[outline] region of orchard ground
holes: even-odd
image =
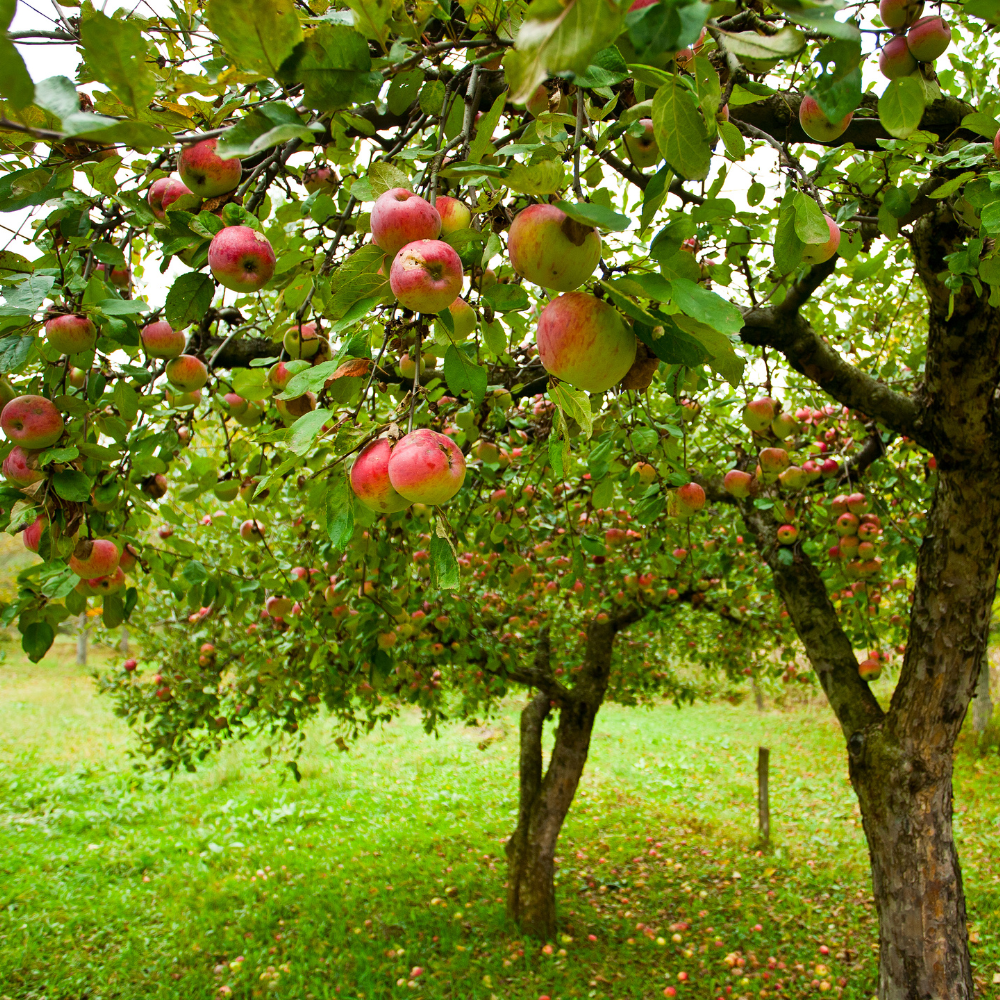
[[[444,728],[440,740],[425,735],[409,714],[342,753],[321,724],[310,732],[299,785],[279,766],[261,770],[252,746],[231,747],[221,759],[165,785],[129,769],[130,733],[95,694],[86,671],[73,665],[71,640],[61,638],[40,665],[30,666],[11,641],[0,666],[0,997],[21,999],[287,997],[297,1000],[370,1000],[397,996],[470,1000],[592,997],[653,1000],[673,986],[681,997],[871,996],[876,988],[877,932],[865,846],[836,721],[821,701],[758,713],[749,698],[734,706],[722,698],[685,708],[602,708],[584,780],[560,840],[558,891],[562,928],[554,942],[525,941],[504,918],[504,841],[516,822],[517,704],[481,728]],[[1000,759],[965,734],[956,753],[955,824],[967,884],[973,963],[980,996],[1000,995]],[[757,852],[754,769],[757,745],[771,747],[772,850]],[[892,683],[884,677],[875,689],[887,699]]]

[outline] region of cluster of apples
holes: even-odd
[[[839,543],[830,549],[830,556],[845,563],[845,574],[850,578],[867,580],[881,573],[882,561],[876,554],[882,531],[880,518],[876,514],[868,512],[868,501],[863,493],[856,492],[849,495],[838,495],[831,501],[830,512],[836,518],[834,529],[839,537]]]
[[[894,80],[917,73],[921,63],[931,63],[946,51],[951,41],[951,28],[941,15],[921,17],[924,5],[923,0],[880,0],[879,10],[882,23],[893,32],[893,36],[882,49],[879,59],[879,69],[887,79]]]

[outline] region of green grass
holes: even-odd
[[[875,989],[876,936],[866,854],[838,730],[821,704],[758,714],[751,703],[602,711],[583,784],[560,841],[559,898],[562,929],[550,956],[505,921],[503,845],[515,812],[516,706],[484,729],[452,728],[435,741],[408,716],[342,754],[321,726],[311,732],[299,786],[275,768],[261,770],[251,748],[233,748],[203,770],[165,785],[132,772],[125,754],[131,738],[72,661],[69,640],[60,640],[49,659],[30,667],[10,645],[0,669],[0,996],[22,1000],[134,997],[191,999],[224,996],[354,1000],[393,997],[512,1000],[661,997],[667,984],[689,998],[806,996],[828,983],[830,996],[867,999]],[[999,759],[961,751],[956,762],[956,823],[965,867],[976,974],[985,997],[1000,966]],[[754,789],[757,744],[772,748],[773,851],[756,852]]]

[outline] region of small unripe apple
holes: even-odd
[[[216,151],[218,139],[211,138],[185,146],[178,159],[178,171],[183,182],[191,192],[203,199],[216,197],[238,188],[241,179],[242,169],[240,160],[235,157],[224,159],[219,156]]]
[[[853,117],[853,112],[849,112],[839,123],[831,123],[819,106],[815,98],[805,94],[802,99],[799,108],[799,122],[804,132],[811,138],[819,142],[831,142],[837,139],[845,132]]]
[[[654,482],[657,476],[656,469],[651,464],[642,462],[635,462],[630,469],[630,473],[638,475],[641,486],[647,486]]]
[[[89,317],[79,315],[68,314],[50,318],[44,325],[46,341],[61,354],[71,355],[92,349],[96,342],[96,327]]]
[[[331,166],[323,165],[309,168],[303,172],[302,181],[305,188],[310,194],[320,191],[332,194],[339,188],[339,178],[335,170]]]
[[[316,322],[312,322],[289,328],[284,335],[283,344],[286,351],[292,359],[309,359],[314,357],[320,349],[321,339],[318,333]]]
[[[809,477],[801,467],[791,465],[780,473],[778,478],[783,487],[792,490],[799,490],[805,488],[809,482]]]
[[[234,291],[246,293],[257,291],[272,278],[276,264],[275,255],[270,243],[262,233],[248,226],[231,226],[221,230],[213,238],[208,250],[208,263],[214,277],[220,284]]]
[[[936,15],[919,19],[910,26],[905,37],[910,52],[918,62],[932,62],[946,51],[951,41],[951,30],[944,18]]]
[[[780,440],[785,440],[798,430],[798,423],[792,414],[785,412],[777,415],[771,423],[771,429],[773,434]]]
[[[239,492],[240,485],[240,481],[236,479],[220,479],[213,488],[213,492],[217,499],[223,502],[229,502],[235,499]]]
[[[395,255],[405,246],[416,241],[437,240],[442,231],[442,220],[438,210],[423,198],[404,188],[394,188],[380,195],[373,205],[370,224],[373,242],[390,256]]]
[[[186,393],[201,389],[208,382],[208,369],[202,361],[192,355],[180,355],[168,361],[165,367],[165,374],[170,384],[180,391]]]
[[[101,274],[112,285],[119,288],[127,288],[131,281],[131,275],[129,267],[121,268],[116,268],[110,265],[103,263],[98,263],[95,268],[95,273]]]
[[[465,339],[475,330],[477,318],[475,310],[463,298],[457,297],[448,308],[454,327],[454,339]],[[435,331],[444,336],[448,335],[440,320],[435,320]]]

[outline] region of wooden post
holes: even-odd
[[[758,782],[758,819],[760,839],[763,846],[767,846],[769,842],[770,823],[769,810],[769,748],[758,747],[758,756],[757,772]]]
[[[76,665],[85,666],[87,662],[87,617],[85,612],[80,615],[78,629],[76,657]]]

